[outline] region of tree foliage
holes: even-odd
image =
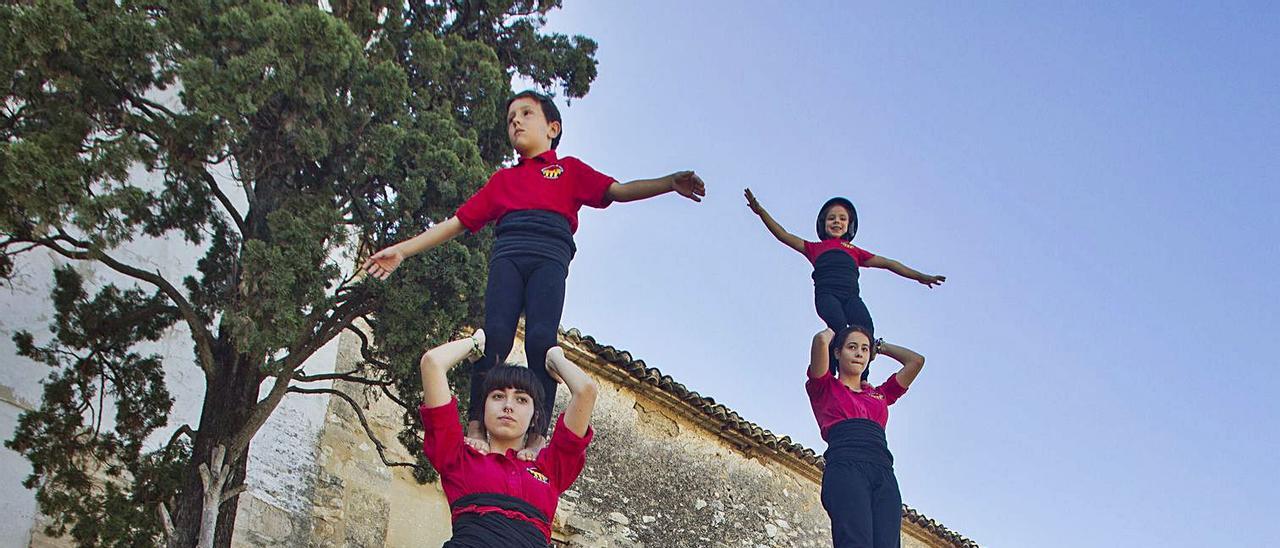
[[[15,336],[22,355],[52,367],[40,408],[24,415],[9,445],[33,462],[28,481],[57,533],[69,533],[82,545],[141,545],[159,538],[161,502],[173,513],[178,544],[190,545],[198,532],[201,486],[196,469],[220,445],[240,468],[253,435],[297,381],[322,377],[301,370],[308,356],[362,319],[372,328],[361,370],[331,375],[384,392],[409,408],[417,397],[416,356],[479,318],[489,242],[486,236],[464,236],[404,265],[387,284],[353,275],[353,254],[409,237],[450,215],[511,153],[505,137],[503,105],[516,74],[573,98],[585,95],[596,74],[594,41],[540,31],[559,0],[343,1],[320,3],[219,0],[42,0],[0,6],[0,74],[8,74],[0,124],[0,276],[11,277],[19,254],[48,249],[70,261],[93,261],[128,282],[92,287],[70,267],[55,271],[53,339],[39,344],[29,332]],[[194,359],[206,383],[200,425],[177,427],[168,446],[147,448],[146,439],[166,427],[171,401],[160,357],[140,354],[136,347],[167,332],[190,333]],[[175,277],[129,259],[124,247],[157,237],[201,256],[193,269]],[[228,544],[234,501],[220,508],[218,543]],[[416,452],[412,413],[406,414],[405,444]]]

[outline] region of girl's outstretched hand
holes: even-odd
[[[405,258],[404,254],[398,250],[397,246],[392,246],[377,252],[368,259],[361,268],[370,275],[380,280],[385,280],[392,272],[398,268]]]
[[[756,214],[758,215],[762,214],[764,210],[755,197],[749,188],[743,190],[746,198],[748,207]]]
[[[706,195],[705,184],[697,174],[692,171],[683,171],[672,174],[672,189],[679,194],[696,202],[701,202],[701,197]]]
[[[946,281],[946,277],[941,275],[934,275],[930,276],[926,275],[921,279],[917,281],[931,288],[935,286],[935,285],[939,285]]]

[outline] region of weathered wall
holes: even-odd
[[[648,387],[600,379],[601,392],[592,421],[596,432],[582,476],[562,498],[556,515],[554,540],[563,546],[584,547],[638,546],[663,547],[761,546],[776,547],[830,546],[830,532],[815,480],[769,457],[767,452],[751,457],[717,434],[677,413]],[[333,397],[320,443],[317,476],[310,494],[314,505],[309,546],[377,546],[396,547],[439,546],[450,534],[448,507],[438,484],[418,485],[406,469],[384,467],[349,404]],[[387,399],[366,395],[359,387],[338,383],[355,394],[373,431],[386,443],[389,460],[410,461],[409,456],[394,438],[400,427],[400,409]],[[911,548],[936,546],[904,527],[903,547]],[[338,356],[338,369],[355,357],[354,341],[344,340]],[[580,363],[595,359],[589,352],[569,347],[569,356]],[[567,390],[559,390],[557,408],[561,410],[567,401]],[[521,363],[525,358],[517,351],[510,361]]]

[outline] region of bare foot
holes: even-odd
[[[539,453],[547,444],[547,439],[541,435],[530,435],[526,442],[526,447],[517,453],[517,458],[526,461],[534,461]]]
[[[481,454],[487,454],[489,451],[489,446],[487,440],[479,421],[469,421],[466,430],[464,437],[464,442]]]

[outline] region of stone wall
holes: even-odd
[[[709,427],[704,419],[690,418],[673,401],[646,384],[618,382],[616,375],[602,374],[613,366],[583,348],[566,342],[567,355],[599,380],[601,391],[592,420],[596,432],[582,476],[562,498],[555,518],[553,539],[559,546],[586,547],[817,547],[830,545],[829,523],[819,500],[820,471],[776,458],[772,451],[754,449]],[[449,511],[438,483],[418,486],[407,469],[385,467],[348,403],[332,397],[319,447],[318,472],[309,491],[313,506],[307,546],[439,546],[450,536]],[[360,387],[338,384],[338,388],[352,389],[372,429],[384,441],[389,461],[410,461],[410,457],[394,438],[402,420],[399,408],[386,399],[365,393]],[[904,523],[903,547],[950,546]],[[344,340],[339,352],[338,369],[344,369],[344,359],[353,359]],[[556,413],[567,403],[567,390],[559,390]],[[518,350],[510,360],[519,363],[525,360]]]

